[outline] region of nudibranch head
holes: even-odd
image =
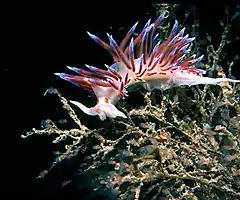
[[[88,32],[88,35],[96,42],[109,52],[113,59],[113,63],[111,66],[105,65],[107,70],[87,65],[85,66],[90,70],[85,70],[73,67],[67,67],[71,70],[79,74],[77,75],[71,75],[63,73],[56,73],[60,78],[73,83],[93,94],[97,97],[98,101],[96,107],[88,108],[79,102],[71,101],[76,105],[85,113],[91,115],[98,115],[102,121],[107,117],[114,118],[117,116],[126,117],[124,113],[120,112],[114,105],[120,98],[124,98],[127,94],[127,90],[131,91],[131,89],[141,85],[148,90],[158,89],[165,90],[173,86],[178,85],[214,84],[224,81],[239,82],[231,79],[215,79],[201,76],[207,72],[201,69],[196,69],[194,66],[202,60],[203,56],[196,58],[195,54],[186,58],[186,54],[190,52],[190,44],[195,38],[190,38],[188,34],[184,35],[186,28],[182,28],[178,33],[178,23],[176,20],[167,40],[162,42],[156,42],[157,35],[155,31],[164,18],[164,13],[159,16],[155,22],[151,24],[149,19],[143,29],[137,37],[133,37],[137,24],[136,22],[131,29],[127,33],[119,46],[111,35],[107,34],[109,41],[109,45],[96,36]],[[105,102],[106,98],[108,102]]]
[[[127,117],[124,113],[120,111],[112,104],[111,103],[109,99],[105,98],[99,98],[98,104],[91,108],[88,108],[82,104],[78,102],[74,101],[70,101],[70,102],[78,107],[85,113],[92,116],[99,116],[100,120],[104,121],[107,117],[111,118],[115,118],[118,117],[127,118]]]

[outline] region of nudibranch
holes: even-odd
[[[196,55],[192,55],[186,58],[186,54],[190,52],[190,44],[195,38],[185,34],[185,27],[178,32],[178,22],[176,21],[168,38],[163,42],[155,42],[158,35],[154,33],[165,17],[163,12],[153,24],[149,19],[143,29],[137,37],[133,37],[138,22],[134,24],[132,28],[127,33],[120,45],[113,39],[112,35],[107,34],[109,41],[109,45],[91,33],[87,32],[90,37],[110,53],[113,58],[113,63],[111,66],[105,65],[107,69],[105,70],[93,66],[85,65],[90,70],[85,70],[73,67],[67,67],[79,75],[72,75],[64,73],[56,73],[54,74],[65,80],[75,84],[86,90],[97,97],[97,102],[96,106],[89,108],[77,101],[70,101],[88,115],[97,116],[102,120],[109,118],[121,117],[126,118],[126,115],[115,107],[116,102],[127,95],[127,92],[133,90],[140,85],[149,91],[156,89],[165,90],[175,86],[186,85],[190,86],[200,84],[217,84],[221,82],[240,82],[240,81],[226,78],[211,78],[202,76],[207,72],[203,70],[194,67],[202,60],[203,55],[196,58]]]

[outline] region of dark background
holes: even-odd
[[[45,192],[54,196],[58,191],[54,185],[39,183],[36,179],[40,171],[49,167],[53,159],[52,152],[51,138],[43,137],[35,137],[23,140],[19,136],[33,127],[40,128],[41,120],[49,118],[61,119],[61,113],[51,112],[55,107],[43,94],[50,87],[55,87],[68,99],[74,99],[83,102],[94,102],[93,98],[89,99],[86,92],[54,76],[54,72],[69,72],[65,65],[83,68],[85,63],[91,65],[104,68],[104,63],[111,64],[111,58],[108,53],[96,44],[85,32],[88,31],[107,41],[106,32],[111,33],[118,42],[137,20],[141,23],[137,27],[142,27],[149,18],[156,19],[156,12],[150,3],[142,3],[130,5],[119,1],[107,5],[91,3],[87,4],[69,5],[50,4],[42,5],[38,4],[16,5],[5,15],[7,30],[6,38],[2,38],[7,42],[5,52],[11,52],[4,67],[2,90],[4,117],[2,136],[3,149],[2,170],[3,183],[6,187],[5,192],[30,196],[38,194],[41,198]],[[212,36],[214,44],[219,44],[223,28],[219,24],[219,20],[226,20],[224,11],[226,5],[198,4],[196,8],[195,17],[191,16],[186,23],[190,24],[197,18],[200,24],[200,38],[204,38],[207,31]],[[239,46],[236,41],[226,49],[228,54],[226,59],[230,61],[239,51]],[[176,12],[177,18],[180,22],[184,19],[184,12],[191,8],[190,4],[182,4]],[[234,38],[239,35],[239,18],[234,21],[230,37]],[[233,74],[240,80],[239,63],[233,67]],[[228,4],[231,15],[237,12],[236,3]],[[79,111],[80,118],[89,122],[90,118]],[[175,19],[170,17],[171,22]]]

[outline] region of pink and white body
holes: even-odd
[[[106,65],[107,71],[93,66],[86,65],[89,71],[73,67],[67,67],[80,75],[71,75],[64,73],[54,73],[61,78],[73,83],[88,91],[90,94],[95,94],[98,100],[94,107],[89,108],[77,101],[69,101],[80,108],[86,114],[94,116],[98,115],[101,120],[105,120],[108,116],[110,118],[121,117],[126,118],[126,115],[115,107],[116,102],[125,96],[128,90],[131,91],[131,88],[135,88],[141,85],[145,88],[150,91],[154,89],[166,90],[174,86],[187,85],[209,84],[214,85],[224,81],[236,83],[240,81],[226,78],[212,78],[201,76],[207,72],[201,69],[196,69],[195,65],[201,61],[203,56],[196,58],[196,54],[186,58],[186,53],[190,52],[189,45],[196,38],[189,38],[189,35],[184,35],[185,27],[177,33],[178,26],[178,22],[176,21],[167,40],[161,43],[159,42],[153,46],[158,34],[154,34],[156,29],[164,18],[163,13],[154,23],[150,24],[150,19],[146,24],[140,34],[135,38],[132,37],[136,27],[137,23],[129,30],[122,42],[119,46],[111,35],[107,34],[110,44],[106,43],[93,34],[88,33],[90,37],[109,52],[113,58],[114,62],[110,67]]]

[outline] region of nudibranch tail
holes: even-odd
[[[225,82],[240,83],[240,80],[235,80],[227,78],[214,78],[199,76],[194,75],[186,73],[176,72],[180,74],[176,75],[176,73],[173,78],[173,81],[175,85],[187,85],[189,86],[203,84],[215,85],[221,83],[221,82]]]
[[[148,20],[140,33],[135,37],[135,32],[138,22],[135,23],[120,43],[120,45],[114,40],[113,36],[107,33],[109,44],[108,44],[93,34],[88,32],[87,33],[93,40],[109,52],[113,59],[113,64],[109,66],[105,64],[106,70],[87,65],[88,70],[85,70],[73,67],[67,67],[79,75],[73,75],[62,73],[56,73],[59,77],[76,85],[86,90],[97,97],[98,102],[96,106],[89,108],[78,102],[70,101],[80,108],[85,113],[89,115],[98,115],[102,121],[107,117],[114,118],[118,116],[126,118],[126,115],[117,109],[114,105],[120,98],[124,98],[127,94],[127,92],[137,88],[140,84],[149,91],[156,89],[166,90],[176,85],[188,85],[188,86],[200,84],[217,84],[221,82],[240,82],[240,81],[226,78],[215,78],[202,77],[207,71],[194,67],[203,60],[203,55],[196,58],[196,54],[186,57],[190,51],[190,44],[195,38],[185,34],[185,30],[184,26],[178,33],[178,22],[176,19],[168,38],[164,41],[156,41],[158,36],[157,28],[165,17],[165,12],[152,23]]]

